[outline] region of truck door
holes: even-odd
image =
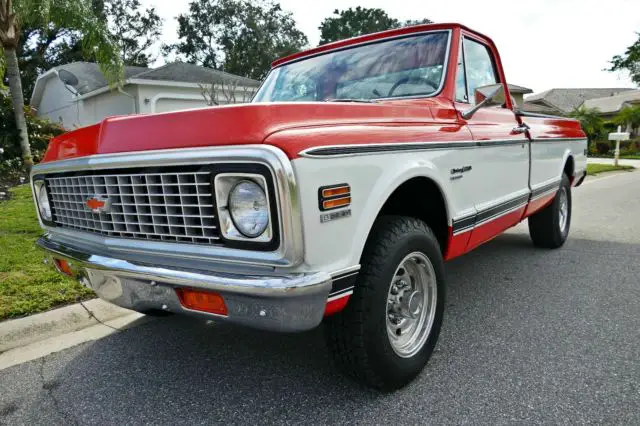
[[[529,141],[514,112],[501,106],[480,108],[466,123],[475,142],[473,163],[459,166],[464,167],[471,167],[472,171],[466,179],[473,179],[474,191],[474,203],[476,210],[474,225],[467,248],[471,249],[519,222],[526,207],[530,193],[529,186]],[[491,48],[471,36],[464,35],[462,39],[462,46],[456,79],[456,108],[461,112],[469,109],[475,102],[474,92],[477,88],[499,83],[505,84],[500,78],[496,68],[496,61]]]

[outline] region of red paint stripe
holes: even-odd
[[[495,237],[507,229],[519,223],[525,210],[525,206],[506,214],[493,220],[480,225],[473,229],[467,248],[468,251]]]
[[[540,210],[544,208],[552,202],[555,197],[556,193],[554,193],[547,195],[543,197],[530,202],[524,214],[524,218],[528,217]]]
[[[467,250],[466,250],[470,236],[471,236],[472,230],[467,231],[460,233],[456,235],[453,235],[453,228],[449,226],[449,237],[446,251],[444,256],[444,260],[450,260],[461,255],[465,254]]]
[[[344,296],[327,302],[325,309],[324,316],[326,317],[342,311],[346,306],[350,297],[350,294],[347,294]]]

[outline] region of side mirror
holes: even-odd
[[[470,119],[479,109],[486,107],[501,105],[504,105],[506,101],[504,86],[501,84],[479,87],[475,91],[474,96],[476,104],[468,110],[461,113],[462,118],[466,120]]]

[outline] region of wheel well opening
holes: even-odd
[[[569,156],[565,164],[564,168],[564,172],[568,177],[571,182],[573,182],[574,176],[574,160],[572,156]]]
[[[440,245],[443,255],[446,251],[448,240],[448,221],[445,200],[441,191],[434,181],[424,177],[417,177],[409,180],[404,183],[395,190],[387,200],[379,212],[378,217],[385,215],[396,215],[413,217],[424,221],[431,229],[434,233]]]

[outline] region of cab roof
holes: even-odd
[[[427,31],[463,29],[468,32],[472,33],[489,41],[492,43],[490,38],[459,23],[440,23],[436,24],[424,24],[383,31],[342,40],[326,44],[284,57],[278,59],[272,62],[272,69],[286,63],[333,50],[344,48],[362,43],[365,43],[392,37]]]

